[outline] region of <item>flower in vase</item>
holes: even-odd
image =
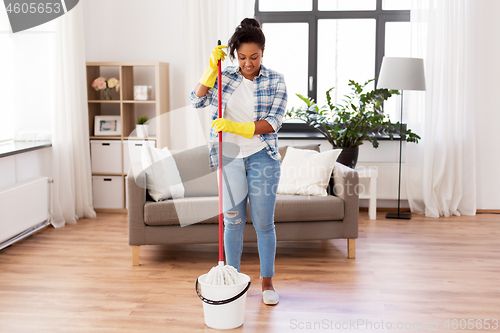
[[[117,92],[118,90],[119,92],[119,80],[116,78],[111,78],[107,80],[108,87],[111,88],[115,88]]]
[[[103,77],[99,77],[93,81],[92,86],[96,91],[101,90],[103,90],[107,88],[106,78]]]

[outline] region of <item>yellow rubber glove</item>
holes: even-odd
[[[209,65],[206,69],[202,77],[199,82],[203,85],[211,88],[214,86],[218,71],[218,60],[224,61],[226,54],[222,49],[228,47],[223,45],[218,45],[213,50],[209,61]]]
[[[212,126],[211,127],[215,129],[216,133],[222,131],[232,133],[250,139],[252,138],[255,132],[255,122],[237,123],[233,122],[224,118],[218,118],[212,122]]]

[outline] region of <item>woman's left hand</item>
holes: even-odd
[[[255,122],[237,123],[233,122],[224,118],[220,118],[213,120],[211,128],[212,127],[215,131],[217,133],[222,131],[232,133],[250,139],[252,138],[255,132]]]

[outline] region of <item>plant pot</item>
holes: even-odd
[[[136,136],[139,138],[146,138],[148,135],[148,125],[141,125],[137,124],[136,127]]]
[[[359,148],[358,146],[354,147],[333,147],[333,149],[342,149],[342,153],[341,153],[336,161],[351,168],[354,169],[357,163],[358,158]]]

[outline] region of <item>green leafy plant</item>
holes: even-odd
[[[287,110],[286,115],[292,118],[302,120],[325,136],[334,147],[355,147],[363,144],[364,139],[370,141],[374,148],[378,148],[378,140],[370,133],[380,133],[388,135],[392,139],[396,133],[405,141],[417,143],[420,137],[408,129],[400,128],[400,123],[391,123],[388,116],[383,114],[382,103],[393,95],[400,95],[398,90],[377,89],[363,93],[366,86],[376,79],[371,79],[362,84],[349,80],[349,85],[352,91],[344,97],[341,103],[333,105],[330,94],[334,87],[326,91],[327,105],[320,107],[310,98],[296,94],[306,105],[300,108]]]
[[[148,121],[148,117],[146,116],[140,116],[139,118],[138,116],[137,124],[139,125],[143,125],[147,123]]]

